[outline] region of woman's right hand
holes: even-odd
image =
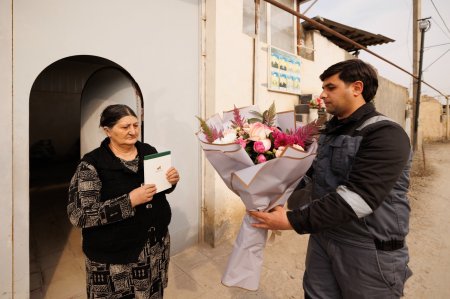
[[[129,195],[132,207],[134,207],[141,204],[146,203],[152,200],[154,195],[156,194],[156,188],[155,184],[146,184],[131,191]]]

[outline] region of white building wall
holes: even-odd
[[[12,221],[13,195],[12,191],[13,183],[13,158],[12,143],[13,139],[12,130],[12,108],[13,104],[12,75],[12,26],[11,1],[0,1],[0,64],[1,66],[0,71],[0,125],[2,128],[2,136],[1,144],[2,148],[0,158],[0,188],[1,192],[0,201],[0,291],[0,298],[12,298],[12,279],[13,269],[12,265],[13,249],[13,230]]]
[[[301,87],[302,93],[307,94],[319,95],[322,91],[322,83],[319,77],[322,72],[335,63],[348,59],[354,58],[350,53],[337,46],[319,33],[319,31],[313,31],[307,34],[313,34],[314,60],[303,59],[300,69],[301,71]]]
[[[144,101],[145,125],[144,140],[160,148],[167,148],[173,150],[173,163],[181,173],[182,180],[174,193],[169,196],[173,214],[171,229],[174,253],[198,241],[199,204],[199,153],[198,144],[193,134],[198,127],[194,116],[199,114],[199,5],[198,0],[160,1],[150,1],[142,0],[131,2],[105,0],[93,1],[82,0],[60,1],[43,0],[31,1],[14,1],[14,37],[11,38],[11,2],[1,1],[0,13],[2,25],[0,30],[6,41],[1,43],[3,66],[11,66],[11,55],[3,55],[3,50],[8,54],[13,39],[14,59],[14,96],[12,100],[1,100],[1,122],[6,133],[13,130],[13,138],[7,134],[2,146],[13,149],[1,153],[2,173],[6,179],[1,181],[2,193],[2,213],[6,214],[1,221],[1,265],[11,270],[1,274],[1,288],[5,292],[11,292],[11,273],[13,273],[14,294],[19,298],[29,297],[28,249],[29,201],[28,185],[29,169],[28,151],[29,147],[29,98],[32,85],[39,73],[46,67],[57,60],[74,55],[95,55],[114,61],[130,73],[141,89]],[[2,71],[1,90],[3,99],[11,99],[11,78]],[[14,238],[10,233],[12,224],[14,228]],[[13,257],[14,272],[10,266]],[[13,239],[13,254],[10,248]]]
[[[240,107],[252,105],[252,74],[253,66],[252,53],[253,45],[252,39],[242,33],[242,13],[243,6],[242,1],[206,1],[206,60],[205,89],[205,116],[208,117],[214,114],[233,109],[233,105]],[[245,211],[243,205],[237,196],[229,190],[208,162],[205,162],[204,201],[204,219],[205,241],[210,244],[214,245],[233,236]]]
[[[379,87],[376,95],[374,99],[375,106],[379,112],[380,112],[394,120],[402,126],[408,133],[409,129],[406,123],[407,121],[406,116],[407,102],[409,98],[409,93],[407,88],[391,81],[383,77],[379,73]]]

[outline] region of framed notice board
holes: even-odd
[[[300,67],[301,61],[299,56],[293,54],[274,47],[268,47],[268,54],[268,89],[274,91],[296,94],[300,94]]]

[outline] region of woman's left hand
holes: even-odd
[[[166,177],[170,184],[174,185],[179,182],[180,177],[178,172],[174,167],[170,167],[172,168],[169,168],[166,174]]]

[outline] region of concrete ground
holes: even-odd
[[[195,298],[260,298],[264,299],[283,298],[303,298],[301,280],[303,275],[307,236],[300,236],[291,231],[285,231],[266,247],[259,291],[251,291],[223,286],[220,281],[232,246],[232,240],[215,248],[205,245],[194,246],[172,257],[169,272],[169,284],[164,297],[169,299],[176,298],[184,299]],[[419,174],[413,179],[410,198],[412,209],[410,231],[407,239],[411,255],[410,265],[414,273],[406,284],[405,297],[410,299],[433,298],[450,298],[450,289],[447,284],[450,280],[450,240],[446,237],[450,228],[450,194],[447,181],[450,176],[450,143],[438,143],[425,146],[425,162],[428,170]],[[83,258],[80,246],[80,231],[72,228],[65,215],[66,192],[64,188],[52,190],[52,196],[46,196],[46,192],[32,197],[31,206],[31,224],[30,239],[31,255],[30,262],[31,298],[85,298],[85,279]]]
[[[268,244],[265,250],[265,256],[259,291],[248,291],[243,289],[227,287],[221,284],[221,276],[232,248],[232,240],[215,248],[203,244],[197,245],[171,257],[169,272],[169,284],[164,297],[185,299],[198,298],[302,298],[300,286],[304,268],[304,259],[307,236],[298,236],[295,232],[283,232],[281,236],[277,236],[274,243]],[[33,210],[31,238],[30,277],[32,299],[45,298],[53,299],[70,298],[85,298],[85,284],[84,261],[80,243],[81,238],[80,230],[72,228],[61,213],[57,212],[65,207],[59,201],[64,191],[61,191],[61,196],[57,196],[58,202],[48,202],[45,208]],[[45,197],[40,200],[45,201]]]

